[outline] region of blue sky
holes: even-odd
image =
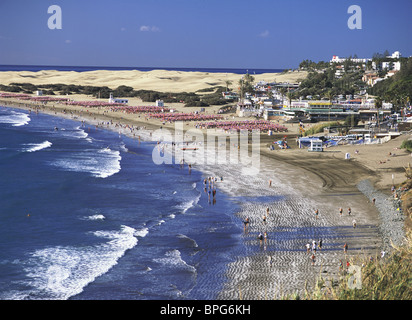
[[[161,67],[248,68],[296,68],[303,59],[329,61],[334,54],[343,57],[356,54],[360,57],[371,57],[373,53],[398,50],[405,56],[412,56],[412,0],[353,0],[349,1],[313,0],[260,0],[250,1],[236,0],[120,0],[116,1],[66,0],[0,0],[0,64],[35,65]],[[352,14],[347,13],[349,6],[356,4],[362,9],[362,29],[349,30],[347,22]],[[47,22],[50,16],[47,12],[50,5],[59,5],[62,11],[62,29],[49,29]]]

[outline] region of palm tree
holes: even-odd
[[[282,96],[282,100],[284,99],[285,96],[288,91],[285,87],[283,87],[279,89],[279,92]],[[283,105],[283,101],[282,101],[282,102]]]
[[[238,81],[239,89],[239,94],[240,92],[239,96],[240,100],[239,100],[242,105],[243,103],[243,99],[245,91],[245,85],[243,77]]]
[[[244,94],[247,92],[251,93],[254,91],[253,88],[254,77],[247,73],[238,81],[240,93],[240,97],[242,100],[242,104],[243,102]]]
[[[382,101],[383,103],[381,96],[380,98],[379,96],[375,98],[375,106],[377,110],[377,124],[379,128],[379,132],[380,131],[379,114],[380,110],[382,107]]]
[[[293,99],[295,95],[294,94],[293,92],[288,91],[286,95],[288,99],[289,103],[289,108],[291,105],[292,99]]]
[[[328,117],[328,121],[330,124],[330,115],[332,104],[333,99],[334,95],[334,93],[332,89],[329,89],[326,93],[325,95],[328,99],[330,103]]]
[[[229,87],[232,83],[232,81],[231,80],[227,80],[225,81],[226,87],[226,91],[228,92],[229,91]]]

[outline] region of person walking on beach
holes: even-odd
[[[269,207],[267,207],[266,212],[268,216],[269,214]]]
[[[312,243],[312,250],[315,254],[316,252],[317,245],[315,240],[313,240]]]
[[[343,210],[342,208],[339,208],[339,212],[340,216],[342,216]]]
[[[348,250],[348,246],[346,242],[343,247],[344,251],[345,255],[346,254]]]
[[[266,217],[267,216],[263,215],[263,223],[266,224]]]
[[[273,257],[272,256],[268,256],[269,267],[272,267],[273,263]]]
[[[243,221],[244,225],[244,231],[246,232],[248,231],[249,223],[249,217],[248,217]]]
[[[306,250],[308,254],[310,251],[310,245],[308,242],[306,245]]]
[[[264,244],[267,245],[267,241],[268,237],[266,230],[264,233]]]
[[[322,248],[322,239],[320,239],[318,245],[319,250],[323,249]]]
[[[351,215],[351,208],[349,206],[348,211],[348,215]]]
[[[356,221],[355,218],[352,222],[353,228],[356,228]]]
[[[261,234],[263,233],[259,233],[258,238],[260,242],[260,244],[261,246],[264,239],[263,235]]]
[[[315,263],[315,259],[316,259],[314,252],[311,257],[312,265],[316,264]]]
[[[315,211],[315,216],[317,220],[318,218],[318,214],[319,212],[317,208]]]

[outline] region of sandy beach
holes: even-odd
[[[249,228],[241,235],[246,251],[228,266],[226,279],[222,279],[225,285],[218,299],[279,299],[283,294],[304,293],[306,284],[311,289],[320,275],[327,279],[337,279],[340,275],[339,264],[344,263],[359,255],[364,257],[377,256],[390,240],[383,234],[388,224],[382,211],[390,207],[390,186],[404,181],[404,169],[411,160],[409,153],[399,148],[402,141],[409,138],[411,134],[405,134],[382,145],[340,146],[327,149],[321,153],[312,153],[298,148],[295,142],[298,130],[297,125],[285,124],[289,132],[271,136],[260,134],[260,171],[252,176],[242,174],[242,164],[211,165],[195,165],[194,168],[203,171],[206,176],[224,176],[224,182],[218,186],[235,199],[242,196],[241,209],[237,214],[240,225],[247,216],[250,220]],[[69,83],[112,86],[127,85],[142,89],[163,90],[167,82],[167,91],[195,91],[210,85],[223,85],[227,79],[236,82],[240,75],[207,74],[199,75],[195,73],[186,76],[179,72],[150,72],[150,76],[138,71],[116,72],[116,76],[99,72],[83,72],[70,79],[72,73],[43,71],[34,76],[29,72],[14,73],[10,72],[0,73],[0,83],[20,82],[43,83]],[[174,132],[174,124],[146,118],[142,115],[134,115],[108,111],[102,108],[89,108],[52,104],[40,106],[39,111],[87,122],[130,135],[130,130],[100,123],[111,120],[115,123],[129,124],[140,128],[133,136],[141,135],[142,139],[150,140],[150,133],[161,126]],[[292,149],[270,151],[268,145],[285,135]],[[35,104],[8,99],[0,101],[1,105],[35,110]],[[318,245],[321,238],[323,242],[322,250],[318,249],[313,262],[305,246],[315,240]],[[277,81],[282,75],[266,75],[256,75],[256,80]],[[196,111],[200,108],[184,108],[182,104],[169,105],[182,113]],[[154,105],[135,99],[129,99],[129,105]],[[267,241],[262,242],[257,238],[258,233],[268,233]],[[294,73],[284,80],[296,80],[302,74]],[[215,114],[219,107],[208,107],[205,112]],[[90,97],[69,96],[75,100],[94,99]],[[396,230],[396,241],[402,238],[402,230]],[[193,123],[188,122],[183,124],[185,130],[193,127]],[[400,220],[394,208],[390,217]],[[350,247],[346,254],[343,250],[344,242]],[[400,224],[390,224],[389,229],[398,228]],[[345,160],[344,155],[348,152],[351,156],[351,160]],[[274,239],[278,243],[282,243],[281,247],[274,247]],[[371,201],[372,197],[378,199],[374,205]],[[233,119],[236,115],[230,114],[227,119]],[[314,213],[316,209],[320,211],[317,218]],[[352,224],[355,218],[357,224],[355,229]],[[343,208],[343,214],[339,214],[339,208]],[[265,222],[262,217],[267,214]]]

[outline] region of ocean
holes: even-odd
[[[0,65],[0,71],[29,71],[36,72],[44,70],[71,71],[81,72],[101,70],[137,70],[141,71],[164,70],[172,71],[195,72],[223,73],[247,74],[246,73],[252,74],[275,73],[279,73],[285,70],[283,69],[277,69],[237,68],[191,68],[181,67],[183,68],[175,67],[118,67],[96,66],[53,66],[31,65]]]
[[[204,191],[202,173],[179,165],[155,165],[152,160],[152,152],[156,142],[142,141],[77,121],[11,108],[0,107],[0,299],[23,300],[60,300],[139,299],[144,300],[215,299],[226,280],[225,273],[228,264],[245,251],[241,236],[244,227],[235,214],[238,204],[217,188],[216,203],[211,203]]]

